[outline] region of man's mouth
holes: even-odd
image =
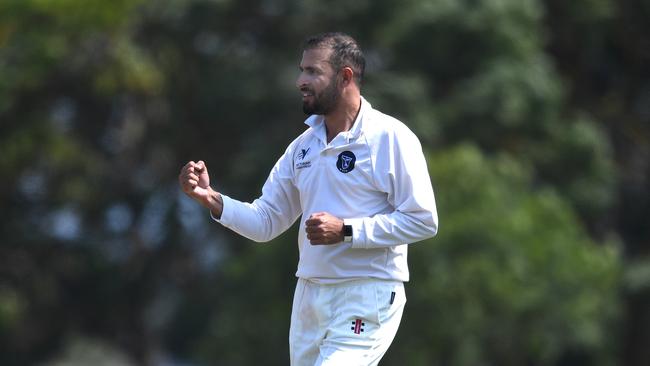
[[[312,91],[303,89],[304,90],[301,90],[303,100],[304,99],[309,98],[314,96],[314,93]]]

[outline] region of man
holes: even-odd
[[[303,111],[309,116],[305,123],[310,127],[291,143],[273,168],[263,187],[262,196],[252,203],[243,203],[215,191],[210,187],[207,166],[203,161],[191,161],[182,168],[179,179],[184,192],[209,209],[214,220],[242,235],[255,241],[269,241],[284,231],[302,214],[298,242],[300,257],[296,275],[298,279],[293,302],[290,332],[290,365],[365,365],[376,365],[389,347],[397,331],[406,301],[403,282],[408,281],[407,244],[434,236],[437,231],[438,221],[433,191],[419,140],[403,123],[374,109],[359,93],[365,66],[364,56],[354,39],[342,33],[327,33],[308,38],[304,46],[297,86],[302,94]]]

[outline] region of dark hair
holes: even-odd
[[[307,50],[321,48],[327,48],[332,50],[329,62],[336,71],[344,67],[349,67],[353,70],[356,83],[360,86],[363,79],[363,75],[365,70],[365,58],[356,40],[347,34],[339,32],[329,32],[312,36],[306,39],[303,44],[303,50]]]

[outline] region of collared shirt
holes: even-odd
[[[248,204],[223,195],[223,211],[219,223],[252,240],[261,242],[270,240],[287,230],[302,213],[298,242],[300,256],[296,276],[320,283],[335,283],[363,278],[408,281],[407,244],[434,236],[439,226],[434,195],[426,163],[419,140],[403,123],[374,109],[363,97],[360,111],[350,130],[339,134],[327,144],[324,116],[312,115],[304,122],[310,127],[291,143],[275,165],[263,187],[261,197]],[[305,233],[305,220],[314,212],[327,212],[342,219],[353,228],[353,241],[329,245],[311,245]]]

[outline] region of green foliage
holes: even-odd
[[[0,288],[0,334],[8,334],[15,330],[15,326],[19,323],[22,316],[24,316],[25,310],[25,300],[13,289],[4,287],[6,288]]]
[[[215,291],[215,311],[206,323],[205,332],[195,345],[194,354],[206,364],[225,364],[242,365],[257,364],[263,357],[265,365],[288,365],[288,339],[290,312],[296,280],[295,271],[298,258],[295,241],[297,236],[296,226],[276,240],[261,245],[249,244],[245,251],[241,253],[240,259],[225,266],[222,279],[225,283],[210,291]]]
[[[406,364],[433,364],[456,365],[479,364],[518,365],[524,364],[555,365],[567,354],[580,353],[582,362],[589,364],[612,364],[608,338],[618,305],[616,295],[619,278],[619,256],[611,246],[597,247],[589,238],[571,209],[562,198],[549,189],[530,191],[530,169],[508,156],[486,159],[473,145],[461,145],[451,150],[435,154],[428,160],[438,193],[438,203],[441,220],[440,234],[434,239],[413,246],[410,258],[413,282],[409,285],[409,303],[391,360],[407,360]]]
[[[400,118],[419,135],[427,152],[440,210],[440,236],[412,247],[409,299],[403,325],[383,364],[499,365],[647,365],[648,328],[634,319],[648,317],[647,260],[635,258],[629,265],[605,238],[619,238],[629,256],[647,253],[648,229],[648,77],[649,8],[647,1],[582,0],[571,2],[553,0],[317,1],[147,0],[0,0],[0,201],[0,364],[7,365],[47,362],[101,362],[102,355],[136,363],[195,362],[199,364],[286,364],[288,323],[297,254],[294,229],[268,245],[256,246],[213,224],[203,210],[178,193],[176,174],[186,160],[206,160],[216,188],[244,201],[254,198],[274,162],[291,139],[305,129],[295,86],[300,42],[307,34],[330,30],[350,31],[360,42],[369,59],[364,94],[376,108]]]
[[[53,72],[62,72],[70,68],[79,67],[87,53],[94,51],[87,42],[95,36],[118,29],[127,22],[137,2],[131,1],[117,1],[108,3],[100,1],[80,1],[76,0],[56,1],[39,0],[25,1],[8,0],[0,4],[1,37],[2,55],[0,59],[0,72],[3,76],[0,86],[0,99],[5,100],[0,106],[1,113],[11,106],[11,101],[17,92],[32,91],[36,90],[53,77]]]
[[[487,152],[508,152],[532,164],[535,178],[555,185],[560,193],[578,208],[580,214],[594,221],[605,215],[614,198],[617,176],[610,142],[604,137],[605,131],[586,114],[566,110],[567,90],[544,48],[543,7],[538,1],[499,0],[495,1],[468,1],[408,2],[391,21],[380,39],[392,47],[400,67],[425,73],[426,77],[412,87],[384,105],[396,105],[397,112],[411,122],[420,135],[437,146],[461,142],[470,139]],[[607,2],[593,2],[600,4],[602,12],[594,10],[590,17],[601,19]],[[385,95],[399,94],[404,88],[398,87],[407,80],[402,77],[394,92],[381,90]],[[404,107],[427,104],[426,100],[431,100],[432,106],[415,108],[410,113]],[[431,127],[432,118],[437,127]]]

